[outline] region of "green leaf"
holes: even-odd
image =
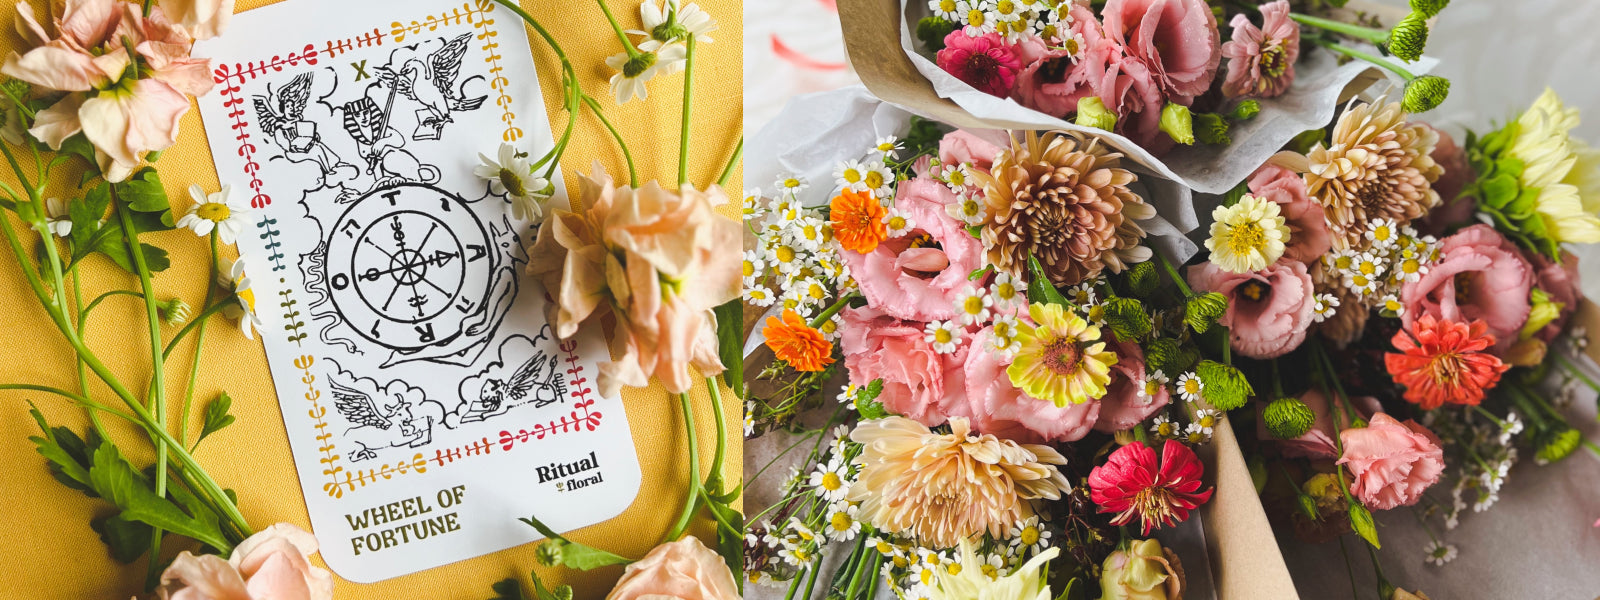
[[[863,420],[870,420],[881,419],[890,415],[881,403],[875,399],[881,394],[884,382],[880,379],[875,379],[866,386],[858,390],[854,400],[858,412]]]
[[[552,590],[547,589],[541,579],[536,572],[530,571],[530,578],[534,587],[536,600],[572,600],[573,596],[573,591],[571,587],[567,585],[561,585]]]
[[[714,309],[714,314],[717,321],[717,330],[719,349],[719,356],[725,368],[723,379],[732,390],[742,395],[743,391],[743,325],[743,304],[741,299],[736,298]]]
[[[94,146],[87,140],[86,134],[80,133],[68,138],[62,142],[59,153],[63,155],[76,156],[82,159],[91,167],[91,171],[99,172]]]
[[[154,213],[171,211],[170,201],[156,170],[152,168],[146,168],[134,174],[124,181],[116,185],[117,196],[129,208],[137,212]]]
[[[68,203],[69,218],[73,226],[69,238],[75,250],[79,248],[92,249],[92,241],[104,225],[102,221],[106,213],[110,198],[109,185],[103,184],[90,189],[81,200]]]
[[[117,265],[130,273],[137,273],[136,265],[131,260],[126,239],[120,234],[103,237],[95,249],[106,255]],[[147,243],[140,243],[148,269],[152,272],[158,272],[163,271],[170,267],[170,258],[165,250]]]
[[[1375,548],[1381,548],[1376,531],[1374,518],[1368,509],[1352,498],[1349,502],[1349,517],[1352,529],[1362,538]]]
[[[235,421],[235,417],[228,412],[231,407],[231,397],[224,391],[220,396],[207,405],[205,411],[202,431],[195,443],[197,445],[209,435],[218,431],[231,424]]]
[[[74,433],[65,427],[50,427],[40,412],[30,403],[30,412],[44,435],[29,437],[36,447],[36,451],[46,459],[53,476],[67,486],[94,495],[90,486],[90,477],[85,443]]]
[[[106,545],[113,559],[123,564],[131,564],[146,554],[151,546],[153,529],[148,525],[129,521],[117,515],[90,521],[90,526]]]
[[[1243,197],[1249,193],[1248,181],[1239,184],[1223,195],[1221,205],[1227,207],[1231,207],[1238,203]]]
[[[155,494],[147,482],[137,474],[111,443],[102,443],[94,454],[89,476],[91,487],[102,497],[122,509],[121,519],[137,521],[205,543],[224,552],[231,550],[231,546],[216,527],[208,527],[186,514],[170,501]]]
[[[635,561],[606,551],[568,540],[555,532],[534,517],[518,519],[531,526],[547,539],[541,546],[539,553],[548,555],[554,563],[571,568],[584,571],[611,565],[625,565]]]
[[[488,600],[525,600],[520,584],[513,578],[507,578],[491,585],[491,589],[497,594]]]
[[[157,212],[142,212],[132,211],[129,216],[136,230],[141,233],[161,232],[175,229],[175,223],[171,210]]]
[[[1028,259],[1028,266],[1030,274],[1028,285],[1028,298],[1030,303],[1045,304],[1055,304],[1065,306],[1069,306],[1068,302],[1053,285],[1036,257],[1030,255]]]
[[[743,540],[744,523],[742,514],[725,505],[710,501],[708,508],[720,515],[721,520],[727,521],[735,529],[731,531],[719,522],[717,533],[718,539],[717,550],[732,573],[742,573],[744,555]],[[740,592],[743,592],[744,577],[736,577]]]

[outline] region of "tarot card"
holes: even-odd
[[[546,289],[522,276],[535,224],[515,219],[506,198],[472,173],[480,152],[493,155],[503,140],[538,159],[553,146],[525,27],[516,15],[485,0],[450,5],[431,0],[291,0],[237,15],[227,36],[201,44],[195,55],[214,57],[216,90],[199,103],[221,182],[251,198],[253,225],[238,242],[311,522],[327,564],[345,579],[366,583],[381,580],[527,543],[541,536],[515,519],[535,514],[557,530],[570,530],[612,518],[630,506],[639,489],[640,469],[620,398],[600,396],[594,384],[598,361],[609,358],[600,330],[558,341],[545,321]],[[561,191],[559,168],[541,165],[555,184]]]

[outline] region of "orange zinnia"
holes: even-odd
[[[1487,351],[1495,344],[1494,336],[1487,333],[1487,324],[1480,320],[1464,323],[1436,319],[1427,313],[1394,336],[1392,342],[1399,353],[1385,353],[1386,368],[1396,382],[1406,386],[1404,398],[1426,410],[1432,410],[1446,403],[1475,406],[1481,402],[1488,390],[1496,386],[1502,374],[1511,367]]]
[[[888,236],[887,227],[883,220],[888,210],[872,196],[872,192],[862,192],[846,189],[830,202],[830,217],[836,238],[844,249],[864,253],[872,252]]]
[[[832,356],[832,344],[816,329],[809,326],[800,315],[791,309],[786,309],[783,313],[781,321],[778,317],[768,317],[762,334],[766,337],[766,344],[774,353],[777,358],[783,360],[798,371],[819,371],[836,360]]]

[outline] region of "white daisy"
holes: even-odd
[[[1144,381],[1139,390],[1139,397],[1143,400],[1147,402],[1151,401],[1159,395],[1162,389],[1170,380],[1161,370],[1157,369],[1152,373],[1147,374]]]
[[[73,226],[70,216],[69,202],[62,199],[53,197],[46,200],[46,224],[48,228],[55,236],[65,238],[70,236]]]
[[[843,500],[849,488],[848,466],[836,457],[826,464],[819,463],[809,477],[808,482],[818,496],[829,502],[837,502]]]
[[[235,244],[238,236],[249,223],[253,210],[244,198],[234,198],[231,194],[231,186],[223,185],[218,192],[206,194],[198,184],[192,184],[188,190],[194,203],[186,214],[177,222],[177,226],[191,229],[197,236],[206,237],[215,229],[222,243],[230,245]]]
[[[958,12],[962,4],[957,0],[931,0],[928,2],[932,15],[947,21],[958,21],[963,16]]]
[[[785,534],[784,540],[786,545],[802,545],[808,543],[817,541],[818,535],[808,527],[803,524],[797,517],[791,517],[786,523],[784,528]]]
[[[896,181],[896,177],[890,169],[881,161],[874,160],[863,163],[862,186],[857,191],[873,191],[879,198],[888,198],[893,196],[893,185]]]
[[[1455,559],[1458,554],[1458,550],[1456,546],[1443,543],[1437,540],[1432,540],[1429,545],[1425,547],[1425,561],[1436,566],[1441,566]]]
[[[669,44],[682,43],[689,35],[693,35],[697,43],[710,43],[714,41],[708,34],[719,29],[716,21],[696,4],[691,3],[680,8],[677,0],[667,0],[659,5],[653,0],[646,0],[640,6],[641,20],[645,30],[628,30],[627,33],[645,36],[649,38],[639,44],[640,50],[653,51]]]
[[[959,18],[955,19],[956,23],[962,26],[964,33],[971,37],[980,37],[988,33],[996,32],[996,23],[989,18],[985,9],[987,3],[980,0],[962,0],[960,9]]]
[[[1094,304],[1097,298],[1095,288],[1095,282],[1091,281],[1085,281],[1069,288],[1066,295],[1066,299],[1079,307],[1086,307]]]
[[[613,55],[605,59],[606,65],[616,71],[610,79],[610,88],[618,104],[623,104],[635,98],[645,100],[648,94],[647,83],[658,74],[672,73],[682,69],[686,60],[686,48],[681,44],[669,44],[654,51],[641,51],[631,56],[626,52]]]
[[[1035,515],[1013,526],[1011,533],[1010,543],[1013,548],[1026,551],[1032,554],[1036,554],[1051,546],[1049,540],[1053,534],[1041,524],[1039,517]]]
[[[962,222],[968,226],[974,226],[982,224],[987,219],[987,210],[980,195],[963,190],[957,193],[957,201],[945,206],[948,215]]]
[[[796,567],[802,567],[810,564],[815,560],[815,555],[811,552],[809,548],[796,546],[786,546],[778,551],[778,555],[780,559],[789,564]]]
[[[961,163],[957,164],[936,168],[935,178],[945,183],[955,192],[960,193],[966,190],[973,182],[972,172],[970,163]]]
[[[1178,425],[1173,422],[1164,414],[1160,414],[1153,419],[1151,425],[1151,432],[1153,436],[1159,439],[1168,439],[1175,438],[1179,432]]]
[[[1374,250],[1385,254],[1391,249],[1395,248],[1400,237],[1400,233],[1393,219],[1380,218],[1370,222],[1364,235]]]
[[[1191,444],[1203,444],[1210,441],[1210,432],[1196,423],[1190,423],[1185,429],[1184,442]]]
[[[1340,304],[1340,300],[1336,296],[1326,293],[1315,295],[1313,315],[1314,322],[1320,323],[1335,315]]]
[[[263,324],[256,311],[256,298],[249,278],[246,274],[244,260],[237,259],[229,266],[226,285],[233,290],[235,304],[227,306],[222,313],[228,318],[238,319],[240,331],[248,339],[254,339],[254,330],[263,328]]]
[[[742,209],[742,216],[744,221],[749,222],[756,221],[765,215],[766,208],[761,196],[761,191],[758,189],[750,189],[745,192]]]
[[[994,300],[986,293],[986,289],[967,286],[959,293],[956,303],[956,308],[963,325],[979,325],[990,320]]]
[[[518,152],[513,145],[504,143],[499,147],[498,160],[479,153],[481,164],[474,168],[474,175],[489,182],[490,191],[495,195],[503,196],[509,201],[508,214],[514,219],[520,221],[537,221],[542,217],[542,202],[550,196],[551,184],[549,180],[533,176],[525,153]]]
[[[1387,313],[1391,313],[1396,317],[1404,317],[1405,309],[1397,294],[1390,293],[1383,296],[1380,301],[1379,308]]]
[[[809,183],[806,179],[794,174],[785,174],[778,177],[773,186],[781,193],[793,195],[802,192],[809,187]]]
[[[888,214],[883,219],[882,221],[886,226],[888,238],[896,238],[904,236],[917,226],[915,222],[908,214],[898,208],[894,208],[889,210]]]
[[[770,306],[777,300],[777,296],[772,290],[764,285],[758,284],[745,284],[742,296],[744,301],[758,307],[766,307]]]
[[[1209,438],[1213,434],[1218,418],[1218,411],[1211,409],[1201,409],[1197,410],[1193,418],[1191,427],[1197,427],[1201,430],[1203,434]]]
[[[765,270],[766,264],[761,253],[754,250],[748,250],[743,252],[742,270],[742,279],[747,287],[754,284],[765,275]]]
[[[897,157],[897,153],[900,148],[900,144],[898,140],[894,135],[878,137],[873,147],[873,151],[886,159],[893,159]]]
[[[1195,373],[1191,372],[1180,374],[1177,384],[1180,397],[1187,402],[1196,402],[1200,400],[1204,385]]]
[[[925,340],[932,345],[935,352],[941,354],[949,354],[955,351],[961,339],[962,331],[954,321],[934,321],[927,324],[925,328]]]
[[[853,539],[861,532],[861,522],[857,519],[858,508],[854,505],[842,502],[831,505],[824,524],[824,530],[828,538],[834,541],[848,541]]]
[[[807,215],[790,222],[789,226],[784,230],[786,240],[797,247],[807,252],[816,252],[822,245],[825,239],[825,222],[814,216]]]
[[[996,311],[1004,312],[1025,304],[1025,291],[1026,285],[1010,274],[1002,272],[997,274],[990,288],[990,295],[994,298]]]
[[[842,188],[862,192],[874,189],[866,184],[865,180],[868,169],[866,164],[859,160],[852,159],[839,163],[833,172],[836,184]]]

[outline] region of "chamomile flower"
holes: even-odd
[[[865,180],[867,169],[866,164],[860,160],[852,159],[840,162],[833,172],[836,184],[842,188],[862,192],[874,189],[866,185]]]
[[[68,201],[53,197],[46,200],[47,219],[46,224],[49,230],[57,237],[65,238],[70,236],[73,226],[69,213],[70,209]]]
[[[819,463],[808,479],[808,485],[812,487],[818,496],[829,502],[837,502],[843,500],[849,489],[848,466],[835,456],[835,459],[825,464]]]
[[[645,100],[648,94],[647,83],[657,75],[672,73],[683,69],[687,53],[685,44],[668,44],[655,51],[638,50],[632,53],[626,52],[610,56],[605,59],[607,66],[616,71],[610,79],[610,89],[618,104],[624,104],[633,99]]]
[[[962,0],[961,13],[955,21],[963,27],[964,33],[971,37],[979,37],[996,31],[996,23],[989,18],[983,2],[976,0]]]
[[[936,179],[945,183],[956,193],[960,193],[966,190],[973,182],[972,172],[970,163],[961,163],[953,165],[936,168]]]
[[[953,22],[961,19],[963,15],[958,12],[962,3],[957,0],[930,0],[929,3],[930,10],[932,15],[944,20]]]
[[[790,565],[797,567],[803,567],[811,564],[814,560],[815,556],[809,548],[797,546],[790,546],[786,545],[778,551],[779,558]]]
[[[764,276],[766,264],[763,256],[760,252],[752,250],[748,250],[743,252],[742,269],[742,277],[746,286],[752,285],[758,280]]]
[[[678,0],[667,0],[663,3],[659,4],[653,0],[647,0],[640,5],[641,21],[645,30],[627,30],[628,33],[648,37],[638,46],[643,50],[652,51],[669,44],[682,44],[691,34],[698,43],[712,43],[713,39],[708,35],[718,29],[718,23],[696,4],[690,3],[680,7]]]
[[[932,345],[934,352],[941,354],[949,354],[955,352],[961,339],[962,331],[954,321],[934,321],[927,324],[925,328],[925,340]]]
[[[1369,252],[1362,252],[1352,257],[1350,267],[1344,272],[1348,286],[1353,291],[1362,295],[1368,295],[1374,293],[1378,288],[1382,280],[1386,265],[1380,258]]]
[[[1211,409],[1201,409],[1196,411],[1192,420],[1191,427],[1198,427],[1208,439],[1213,433],[1218,421],[1218,411]]]
[[[1338,297],[1328,293],[1316,294],[1314,299],[1313,320],[1315,322],[1320,323],[1335,315],[1340,305],[1340,301]]]
[[[1396,247],[1400,238],[1400,232],[1393,219],[1379,218],[1370,222],[1364,235],[1373,250],[1383,254]]]
[[[1011,530],[1010,545],[1019,551],[1025,551],[1030,554],[1036,554],[1051,546],[1049,542],[1052,533],[1041,525],[1039,517],[1035,515],[1014,525]]]
[[[1185,428],[1184,439],[1186,443],[1198,445],[1209,442],[1211,438],[1211,433],[1197,423],[1191,423]]]
[[[1379,308],[1386,313],[1391,313],[1396,317],[1404,317],[1405,311],[1404,303],[1402,304],[1397,294],[1390,293],[1383,296],[1380,300]]]
[[[1023,20],[1022,8],[1023,0],[995,0],[987,4],[986,18],[998,24],[1003,23],[1016,23]]]
[[[744,301],[752,305],[759,307],[766,307],[770,306],[776,302],[777,296],[771,289],[764,285],[758,283],[756,284],[745,284],[742,296]]]
[[[957,201],[946,206],[946,211],[948,215],[962,222],[968,226],[975,226],[983,223],[987,217],[987,209],[980,195],[963,190],[957,194]]]
[[[1152,421],[1151,426],[1151,434],[1159,439],[1171,439],[1176,437],[1179,431],[1178,425],[1169,419],[1165,414],[1157,415]]]
[[[1392,262],[1393,272],[1391,276],[1397,284],[1410,283],[1415,282],[1428,272],[1428,266],[1418,251],[1413,248],[1407,248],[1399,253],[1398,258]]]
[[[745,191],[742,207],[742,217],[745,222],[753,222],[758,220],[766,214],[766,207],[764,203],[759,189],[751,189]]]
[[[915,221],[907,214],[901,210],[897,208],[890,210],[883,219],[887,232],[888,238],[897,238],[907,235],[916,225]]]
[[[1194,372],[1188,372],[1180,375],[1177,384],[1180,397],[1187,402],[1197,402],[1202,398],[1201,394],[1204,388],[1204,384]]]
[[[768,266],[776,269],[780,274],[787,275],[794,274],[805,266],[803,251],[787,240],[773,241],[766,252]]]
[[[1441,566],[1455,559],[1458,554],[1458,550],[1456,546],[1443,543],[1437,540],[1433,540],[1425,548],[1425,561],[1436,566]]]
[[[891,135],[877,138],[872,151],[886,159],[893,159],[897,157],[897,153],[900,148],[900,144],[898,140],[895,136]]]
[[[243,259],[236,259],[228,270],[226,285],[232,289],[236,304],[227,306],[223,312],[226,317],[238,319],[240,331],[248,339],[254,339],[254,330],[263,328],[263,324],[256,310],[256,297],[249,278],[245,272],[245,264]]]
[[[825,237],[824,230],[825,222],[816,217],[808,215],[791,222],[789,227],[785,229],[786,240],[797,247],[808,252],[815,252],[822,246]]]
[[[1162,389],[1170,380],[1161,370],[1157,369],[1152,373],[1147,374],[1143,383],[1138,392],[1140,399],[1147,403],[1154,400],[1160,393]]]
[[[221,242],[230,245],[235,244],[238,236],[250,222],[253,211],[248,202],[241,197],[235,198],[231,193],[231,186],[223,185],[218,192],[206,194],[198,184],[192,184],[188,190],[194,202],[189,211],[177,222],[177,226],[190,229],[198,236],[205,237],[215,230]]]
[[[820,324],[817,330],[823,335],[824,339],[830,342],[837,342],[841,336],[841,329],[843,318],[841,314],[836,313],[827,320]]]
[[[1066,299],[1079,307],[1086,307],[1094,304],[1097,298],[1095,287],[1095,281],[1085,281],[1069,288],[1066,294]]]
[[[872,191],[877,197],[884,198],[892,197],[894,192],[893,188],[896,178],[892,171],[881,161],[873,160],[863,164],[861,187],[857,187],[857,191]]]
[[[808,527],[795,517],[791,517],[786,523],[784,528],[785,532],[784,541],[785,545],[796,546],[817,541],[818,535]]]
[[[1015,277],[1007,273],[1002,272],[997,274],[990,288],[990,295],[994,300],[994,305],[997,312],[1006,312],[1025,304],[1025,285]]]
[[[809,187],[809,182],[804,178],[794,174],[786,174],[778,176],[774,184],[774,188],[781,194],[793,196],[802,192]]]
[[[956,302],[957,312],[963,325],[979,325],[990,320],[994,300],[987,293],[986,289],[967,286],[960,293]]]
[[[1002,555],[995,553],[989,553],[980,557],[978,566],[983,575],[993,581],[997,580],[1004,573],[1006,566],[1006,561]]]
[[[854,539],[861,531],[861,522],[857,519],[858,508],[848,503],[841,502],[831,505],[824,524],[824,531],[828,538],[834,541],[848,541]]]
[[[743,420],[744,426],[744,434],[746,438],[753,436],[756,424],[754,412],[754,402],[747,402]]]
[[[1015,355],[1021,348],[1021,344],[1017,336],[1017,318],[1013,315],[1003,315],[996,318],[991,326],[991,334],[989,340],[989,349],[995,353],[1008,358]]]

